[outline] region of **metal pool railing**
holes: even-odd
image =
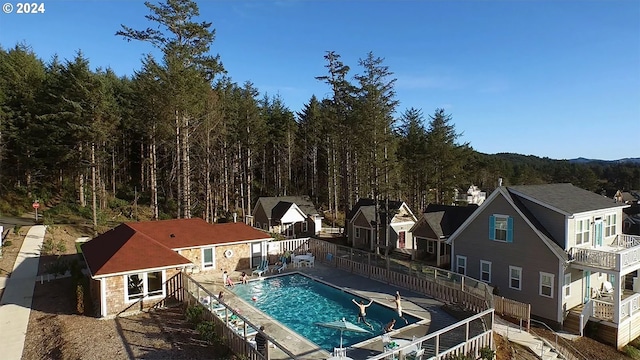
[[[368,358],[370,360],[397,358],[401,359],[411,351],[416,351],[416,349],[425,349],[421,359],[439,359],[454,358],[457,356],[469,356],[474,359],[480,358],[482,349],[487,348],[494,349],[493,340],[493,332],[492,327],[494,314],[492,309],[482,312],[437,331],[420,338],[415,339],[406,344]]]
[[[216,333],[223,339],[226,344],[234,353],[243,355],[249,360],[265,360],[270,358],[268,354],[265,356],[256,350],[250,342],[247,333],[251,328],[265,336],[267,340],[291,359],[298,358],[276,340],[267,334],[259,330],[259,326],[253,323],[248,319],[221,301],[216,306],[224,306],[222,318],[213,312],[213,301],[206,305],[202,304],[200,300],[207,295],[211,299],[215,299],[214,294],[209,291],[187,274],[182,272],[185,295],[184,293],[184,301],[189,306],[197,305],[203,307],[208,310],[205,314],[206,319],[214,322]],[[230,318],[232,315],[239,319],[243,322],[243,331],[240,333],[230,326]],[[267,352],[269,352],[269,346],[267,346]]]

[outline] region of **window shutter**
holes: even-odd
[[[511,217],[510,216],[507,220],[507,242],[511,243],[512,241],[513,243],[513,218]]]
[[[489,219],[489,239],[491,240],[495,240],[495,216],[491,215]]]

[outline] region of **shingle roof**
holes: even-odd
[[[102,234],[82,245],[83,254],[93,276],[127,272],[145,269],[188,265],[192,262],[176,253],[175,249],[190,248],[218,244],[256,240],[271,238],[268,234],[242,223],[209,224],[202,219],[195,218],[191,219],[177,219],[171,220],[124,223]]]
[[[373,218],[370,220],[375,220],[375,199],[364,198],[360,198],[349,212],[347,215],[346,219],[350,221],[360,208],[365,206],[374,208],[372,209]],[[401,201],[395,201],[389,200],[389,209],[398,209],[402,206],[403,202]],[[385,204],[385,200],[378,200],[380,206]]]
[[[273,208],[271,212],[271,219],[277,221],[281,219],[292,206],[293,204],[292,202],[280,201]]]
[[[97,276],[172,266],[182,266],[192,264],[189,260],[162,245],[144,234],[137,232],[126,224],[122,224],[89,241],[82,245],[82,252],[92,275]]]
[[[510,193],[520,197],[529,198],[543,205],[560,211],[569,214],[575,214],[590,211],[624,206],[624,204],[617,203],[613,200],[575,186],[569,183],[563,183],[559,184],[527,185],[511,186],[507,188]]]
[[[320,214],[311,200],[308,196],[282,196],[278,197],[260,197],[256,205],[256,209],[259,202],[262,206],[267,216],[271,216],[272,220],[278,220],[284,213],[280,214],[280,217],[276,218],[274,215],[274,209],[280,202],[291,203],[295,203],[298,207],[302,211],[307,215],[313,215]]]
[[[455,206],[447,205],[429,204],[423,214],[424,219],[438,237],[448,237],[453,234],[478,207],[476,204],[471,204],[467,206]]]

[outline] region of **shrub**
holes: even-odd
[[[492,349],[489,347],[484,347],[480,349],[480,353],[481,359],[486,360],[492,360],[495,358],[496,352]]]
[[[640,359],[640,350],[635,347],[631,345],[628,345],[623,348],[625,354],[632,358],[633,359]]]
[[[64,260],[60,258],[53,262],[46,265],[45,268],[46,273],[52,274],[56,276],[60,275],[64,275],[69,269],[69,264]]]
[[[186,314],[185,314],[187,321],[195,325],[199,324],[202,320],[205,308],[199,305],[194,305],[196,306],[191,306],[186,309]]]
[[[21,227],[20,225],[15,225],[13,229],[14,233],[14,234],[18,235],[20,231]]]
[[[2,245],[4,247],[8,247],[12,245],[12,242],[9,240],[5,241],[4,241]]]
[[[76,309],[78,314],[83,315],[84,315],[85,311],[84,302],[85,297],[83,284],[79,282],[76,286]]]
[[[196,329],[200,335],[203,340],[210,344],[213,344],[215,337],[216,339],[215,327],[214,323],[211,321],[203,321],[199,323],[198,323],[196,327]]]

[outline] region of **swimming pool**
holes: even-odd
[[[358,307],[351,300],[366,300],[300,274],[295,274],[279,276],[245,284],[236,285],[232,291],[238,296],[291,329],[324,349],[330,351],[339,346],[340,338],[340,331],[317,326],[316,323],[335,321],[343,318],[357,324]],[[402,319],[398,318],[395,310],[378,304],[374,302],[367,310],[367,320],[375,328],[368,334],[348,332],[343,332],[343,346],[349,346],[363,341],[382,333],[382,327],[393,318],[397,319],[395,329],[406,326]],[[418,318],[405,314],[409,324],[417,322]],[[360,324],[364,329],[369,329],[366,325]],[[253,296],[256,300],[252,301]]]

